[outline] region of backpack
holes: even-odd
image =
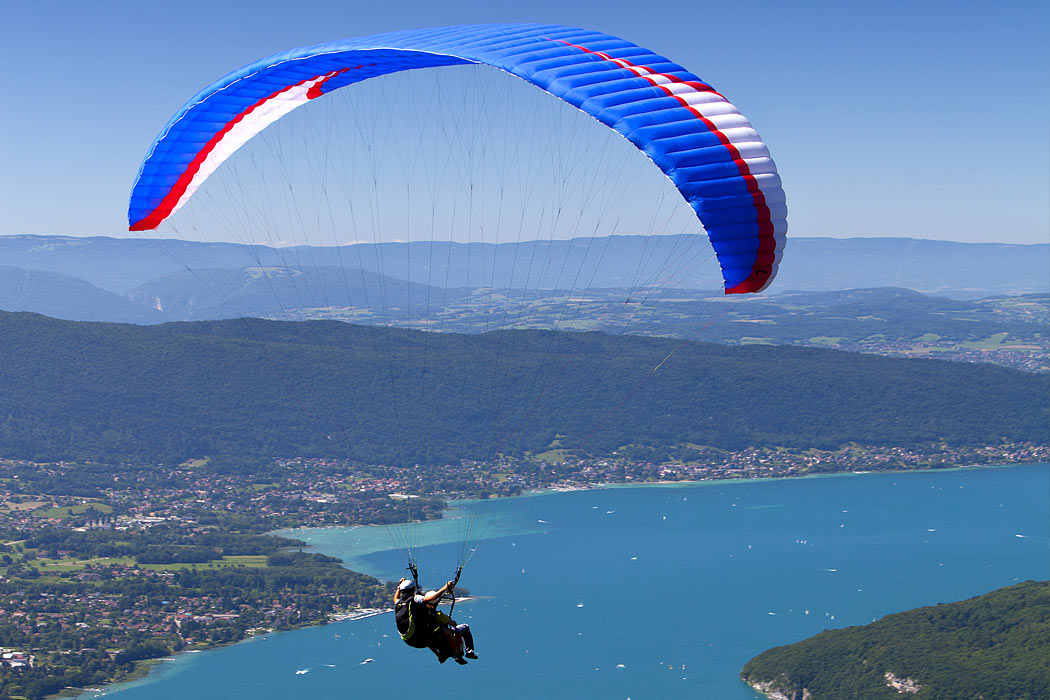
[[[395,607],[395,620],[398,631],[403,641],[411,647],[420,648],[426,648],[430,646],[430,640],[436,624],[436,620],[432,610],[426,605],[415,602],[414,597],[407,600],[398,602]]]

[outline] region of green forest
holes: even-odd
[[[994,366],[891,358],[812,348],[761,346],[731,347],[662,338],[608,335],[596,332],[500,331],[471,335],[361,326],[329,321],[285,322],[250,319],[143,326],[61,321],[33,314],[0,312],[0,456],[39,461],[76,460],[169,462],[208,455],[340,456],[375,464],[438,464],[541,452],[554,447],[583,455],[606,455],[626,446],[705,445],[729,450],[749,446],[833,449],[848,444],[911,446],[939,441],[954,445],[997,444],[1005,440],[1047,442],[1049,377]]]
[[[890,677],[914,683],[904,696],[922,700],[957,700],[964,698],[1043,700],[1050,696],[1050,582],[1027,581],[964,601],[921,608],[888,616],[866,626],[826,631],[801,642],[768,650],[747,663],[740,674],[745,681],[775,689],[791,697],[801,697],[804,688],[812,700],[841,700],[853,697],[868,700],[900,698],[903,694],[889,684]]]

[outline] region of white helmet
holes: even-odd
[[[415,591],[416,587],[416,584],[414,580],[410,579],[405,579],[399,584],[398,589],[403,592]]]

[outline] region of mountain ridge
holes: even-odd
[[[571,288],[573,276],[593,287],[631,287],[642,284],[717,291],[722,283],[714,261],[700,264],[710,250],[705,237],[697,234],[627,235],[501,243],[431,241],[367,243],[336,247],[300,246],[277,247],[220,242],[202,242],[168,239],[19,235],[0,236],[0,260],[6,265],[78,276],[112,293],[123,294],[155,278],[181,270],[211,268],[334,266],[358,268],[414,282],[442,280],[442,287]],[[1050,244],[969,243],[909,238],[823,238],[790,237],[775,288],[817,291],[862,287],[898,286],[960,298],[1050,291],[1046,262],[1050,260]]]
[[[549,331],[498,331],[468,336],[324,321],[286,322],[252,319],[172,323],[149,326],[61,321],[33,314],[0,312],[0,404],[10,407],[0,421],[0,455],[23,458],[129,459],[163,461],[211,454],[332,455],[385,464],[442,463],[544,452],[554,443],[587,454],[608,454],[625,445],[706,445],[726,449],[754,446],[832,449],[848,444],[915,445],[938,441],[962,444],[998,444],[1003,441],[1047,442],[1049,377],[992,366],[893,358],[791,346],[725,346],[660,338]]]

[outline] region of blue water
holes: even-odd
[[[428,651],[409,650],[394,634],[391,614],[271,635],[227,648],[179,656],[146,679],[106,691],[122,700],[345,698],[679,698],[750,699],[759,697],[738,679],[739,669],[750,657],[771,646],[800,640],[828,628],[864,624],[890,612],[969,597],[1022,580],[1050,578],[1050,464],[1013,467],[612,489],[539,496],[482,504],[491,511],[490,538],[479,549],[462,581],[483,598],[457,606],[456,619],[471,623],[481,659],[464,668],[437,664]],[[336,528],[298,532],[320,550],[387,578],[400,578],[402,562],[388,551],[390,538],[383,528]],[[455,531],[455,520],[420,527],[421,541],[443,542]],[[421,550],[424,562],[453,561],[457,552],[454,544],[435,544]],[[424,583],[441,583],[439,574],[424,572]]]

